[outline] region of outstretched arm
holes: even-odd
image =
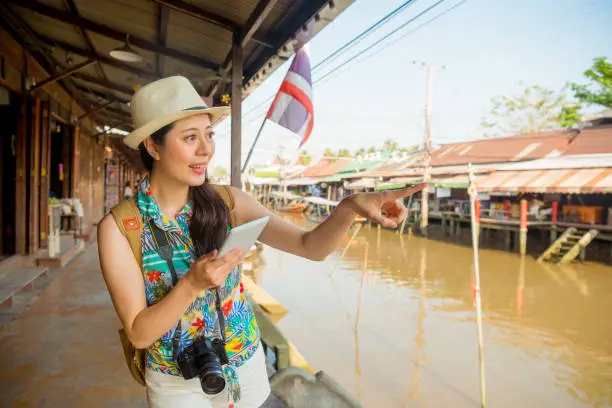
[[[261,242],[283,251],[309,259],[319,261],[323,260],[335,249],[340,245],[346,233],[353,222],[356,215],[361,215],[389,228],[396,228],[405,215],[406,209],[398,200],[423,189],[424,185],[419,185],[408,189],[371,193],[360,193],[354,194],[344,199],[325,221],[312,230],[308,231],[302,229],[276,215],[263,206],[250,195],[233,187],[232,191],[236,202],[236,213],[238,225],[268,215],[270,219],[260,238]]]

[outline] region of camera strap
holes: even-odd
[[[173,286],[176,286],[179,279],[172,261],[173,255],[173,249],[169,242],[169,238],[167,232],[158,227],[150,218],[147,223],[152,234],[153,240],[160,256],[168,265],[171,275]],[[182,331],[182,320],[179,318],[175,331],[174,336],[172,340],[173,354],[175,361],[178,359],[178,356]]]
[[[172,261],[173,255],[173,249],[169,242],[169,238],[166,232],[160,228],[150,219],[147,223],[152,234],[153,240],[160,256],[168,265],[171,274],[173,286],[177,284],[178,280],[178,276]],[[219,290],[215,288],[215,303],[218,319],[220,335],[224,345],[226,344],[225,327],[225,321],[220,299]],[[173,354],[175,361],[177,361],[179,352],[181,335],[182,335],[182,322],[179,318],[172,341]],[[227,355],[221,356],[222,364],[228,364]]]

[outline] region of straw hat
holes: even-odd
[[[193,115],[205,113],[211,115],[211,123],[215,124],[222,116],[230,111],[229,106],[217,107],[208,107],[187,78],[180,76],[172,76],[150,83],[140,89],[133,95],[131,103],[131,113],[134,125],[136,129],[124,138],[124,143],[133,149],[138,149],[139,144],[150,135],[161,128],[173,122]]]

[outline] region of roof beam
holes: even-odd
[[[244,28],[240,31],[239,40],[239,44],[243,49],[253,37],[264,21],[276,4],[278,0],[260,0],[251,14]],[[232,54],[232,50],[230,50],[222,64],[221,72],[220,73],[222,77],[228,75],[231,68]],[[223,80],[217,81],[208,94],[208,97],[213,97],[223,85],[225,85]]]
[[[190,16],[215,25],[233,33],[234,32],[243,28],[236,22],[214,13],[200,8],[194,5],[181,0],[151,0],[156,3],[164,6],[170,9]],[[254,36],[251,39],[259,44],[270,48],[272,47],[267,39]]]
[[[127,33],[115,29],[88,19],[80,18],[68,12],[63,11],[32,0],[6,0],[6,1],[26,9],[56,20],[79,27],[79,28],[94,32],[100,35],[120,41],[126,41]],[[180,61],[192,64],[193,65],[218,71],[219,65],[208,60],[179,51],[175,49],[157,45],[144,39],[130,35],[130,44],[151,52],[174,58]]]
[[[116,102],[114,101],[108,101],[102,105],[96,106],[83,114],[77,118],[80,120],[92,114],[97,113],[107,108],[112,104]]]
[[[161,5],[158,5],[157,37],[157,45],[162,47],[166,47],[167,37],[167,32],[169,20],[169,9]],[[160,54],[156,54],[156,72],[158,76],[162,76],[164,69],[164,62],[163,58]]]
[[[42,35],[38,33],[39,38],[50,46],[56,46],[66,51],[92,59],[96,59],[100,62],[124,71],[129,72],[140,77],[151,79],[158,79],[157,75],[148,71],[138,68],[132,66],[109,57],[99,55],[95,52],[77,47],[67,43],[48,37]]]
[[[245,47],[254,36],[276,4],[278,0],[260,0],[249,17],[246,24],[241,31],[240,46]]]
[[[90,50],[95,52],[96,50],[93,44],[89,35],[83,28],[79,27],[79,30],[83,38],[87,45]],[[80,18],[79,12],[74,0],[64,0],[67,7],[70,11],[75,17]],[[97,63],[96,66],[98,72],[105,80],[109,80],[108,79],[101,64]]]
[[[128,103],[129,99],[122,98],[118,97],[115,95],[87,88],[80,85],[74,84],[75,88],[84,93],[90,94],[106,100],[107,101],[113,101],[123,103]]]
[[[232,32],[239,27],[237,23],[229,19],[211,12],[201,9],[194,5],[181,0],[153,0],[156,4],[162,5],[173,10],[189,15],[196,18],[218,26]]]
[[[313,16],[329,3],[329,0],[311,0],[301,3],[295,3],[295,10],[286,14],[276,25],[282,25],[283,29],[279,28],[271,38],[272,46],[271,50],[260,47],[251,54],[245,63],[244,76],[247,81],[256,73],[258,68],[262,66],[268,60],[302,27],[304,23],[303,16]]]
[[[73,67],[63,72],[55,74],[48,78],[38,83],[31,88],[30,87],[30,91],[34,91],[42,88],[45,86],[56,82],[71,75],[76,72],[96,62],[95,60],[89,60]]]
[[[116,91],[130,96],[134,93],[132,89],[128,87],[107,81],[84,74],[74,74],[72,79],[77,79],[91,83],[108,89],[109,90]]]

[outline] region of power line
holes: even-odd
[[[348,49],[357,44],[366,37],[375,31],[413,3],[415,0],[406,1],[394,10],[379,20],[374,24],[355,37],[314,66],[312,70],[319,68],[327,62],[343,52],[343,51]]]
[[[313,71],[317,70],[327,62],[339,56],[361,41],[381,27],[389,22],[393,18],[403,11],[416,0],[407,0],[395,9],[390,12],[356,36],[330,54],[312,68]],[[275,95],[272,95],[245,113],[244,117],[268,102],[273,99]]]
[[[446,1],[447,0],[440,0],[404,23],[361,51],[315,80],[312,85],[323,83],[332,78],[334,73],[340,73],[344,71],[338,71],[365,53],[381,43],[419,18]],[[463,0],[429,20],[411,30],[392,42],[379,49],[357,62],[357,64],[362,62],[377,54],[381,51],[396,43],[400,40],[440,18],[467,2],[469,0]],[[341,49],[347,49],[349,44],[353,43],[357,44],[355,40],[366,32],[373,33],[372,28],[378,24],[380,29],[381,21],[387,22],[390,20],[389,16],[396,15],[402,7],[410,5],[411,1],[407,1],[393,11],[347,43],[330,55],[316,65],[313,70],[321,66]],[[258,109],[274,98],[275,94],[269,97],[245,113],[245,116]],[[246,122],[245,126],[249,125],[260,118],[258,117]]]
[[[431,6],[406,22],[380,39],[341,64],[329,71],[321,77],[317,78],[312,84],[322,84],[325,79],[331,79],[336,71],[339,74],[344,71],[337,71],[342,68],[366,52],[370,50],[402,29],[437,6],[446,1],[447,0],[440,0]],[[463,0],[436,16],[403,35],[394,41],[377,50],[371,54],[360,60],[355,64],[358,64],[377,54],[391,45],[429,24],[453,10],[464,4],[467,0]],[[266,103],[274,98],[275,94],[271,96],[247,112],[247,114],[252,112],[258,109]],[[246,124],[248,125],[257,119],[253,119]],[[320,62],[316,67],[321,66]]]
[[[382,42],[420,17],[446,1],[447,0],[438,0],[438,1],[423,11],[407,21],[395,29],[352,57],[330,71],[329,71],[321,77],[314,82],[317,83],[323,80],[327,77],[335,72],[339,69],[346,65],[364,53],[368,51]]]
[[[367,60],[372,57],[403,39],[409,35],[424,27],[447,14],[451,11],[457,8],[467,2],[469,0],[463,0],[439,14],[435,16],[429,20],[417,26],[413,29],[407,32],[403,35],[392,41],[386,44],[382,47],[376,50],[370,54],[359,60],[354,64],[356,65]],[[340,74],[347,70],[344,70],[337,73]],[[330,79],[335,76],[331,76]]]

